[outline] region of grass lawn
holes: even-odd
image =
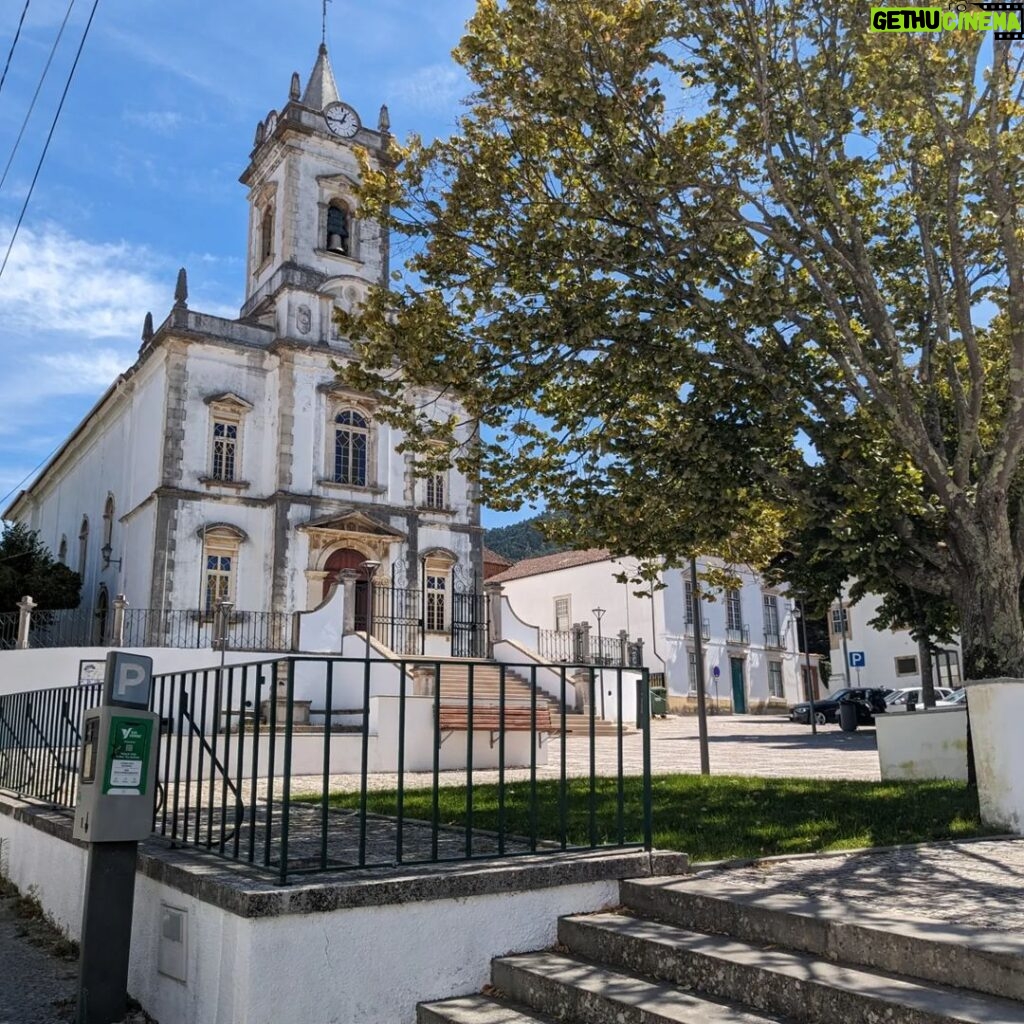
[[[766,856],[968,837],[993,833],[980,824],[976,799],[963,784],[948,782],[884,783],[803,779],[669,775],[653,779],[653,826],[655,847],[686,852],[695,860]],[[567,784],[566,823],[569,845],[586,844],[590,832],[589,787],[586,779],[573,779]],[[536,832],[540,839],[558,840],[560,832],[558,781],[537,782]],[[619,834],[616,780],[604,778],[597,780],[596,831],[601,842],[614,841]],[[528,783],[509,783],[505,793],[505,827],[508,834],[531,835]],[[642,841],[642,810],[640,778],[626,778],[622,833],[627,842]],[[473,827],[492,831],[498,828],[498,788],[481,784],[473,789]],[[466,788],[454,787],[440,790],[439,823],[457,827],[466,823]],[[404,796],[404,817],[431,821],[431,791],[410,789]],[[396,792],[370,792],[367,809],[376,814],[395,815]],[[358,808],[359,794],[333,793],[329,799],[335,808]]]

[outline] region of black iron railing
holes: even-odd
[[[36,800],[56,807],[73,807],[77,792],[81,713],[100,702],[101,688],[98,684],[18,693],[0,696],[0,789],[11,791],[20,798]]]
[[[12,613],[0,613],[0,650],[6,650],[15,649],[17,642],[19,619],[19,613],[16,612]]]
[[[750,643],[750,631],[747,625],[728,627],[726,631],[726,641],[730,644],[741,644],[746,645]]]
[[[282,883],[298,874],[533,855],[601,848],[651,848],[651,811],[648,673],[570,664],[501,666],[425,659],[380,660],[291,657],[155,677],[152,709],[160,715],[159,798],[154,829],[177,846],[195,848],[270,872]],[[74,806],[82,712],[99,701],[98,685],[0,697],[0,788],[63,808]],[[565,708],[575,706],[581,671],[588,694],[588,728],[569,736]],[[626,743],[640,747],[642,774],[628,776]],[[598,737],[596,709],[603,703],[612,734]],[[396,780],[392,789],[381,793],[377,772]],[[569,744],[580,746],[570,760]]]
[[[703,618],[701,628],[701,635],[703,640],[710,641],[710,627],[709,620]],[[684,636],[688,638],[693,638],[695,634],[694,624],[692,620],[684,623]]]
[[[288,658],[157,678],[154,705],[167,727],[160,765],[168,795],[156,820],[156,831],[180,846],[193,846],[273,872],[283,882],[296,874],[494,858],[598,848],[650,846],[649,680],[613,667],[603,670],[606,719],[618,724],[611,737],[601,739],[603,764],[598,760],[597,715],[590,711],[589,730],[577,739],[566,739],[566,707],[575,704],[573,678],[582,669],[588,676],[590,710],[599,706],[598,673],[590,666],[493,666],[426,659]],[[636,816],[627,811],[625,742],[637,719],[643,770],[630,784]],[[583,747],[585,768],[572,778],[566,748],[571,741]],[[397,779],[393,789],[382,794],[372,776],[382,770]],[[458,790],[445,785],[447,765],[458,769]],[[323,731],[311,731],[303,720],[307,711]]]
[[[218,648],[221,639],[217,635],[217,617],[212,613],[196,610],[172,610],[127,608],[124,614],[123,647],[166,647],[184,649]],[[291,650],[292,616],[286,613],[272,612],[252,612],[232,610],[226,620],[226,639],[228,649],[244,651],[285,652]]]
[[[777,631],[765,631],[764,636],[764,644],[767,649],[782,649],[786,646],[783,635]]]
[[[642,644],[617,637],[598,637],[587,629],[577,627],[570,630],[538,630],[538,654],[542,659],[553,662],[572,662],[583,665],[598,665],[628,667],[639,667],[643,665]]]
[[[105,641],[105,631],[109,626],[109,614],[105,617],[84,607],[71,609],[37,610],[32,613],[29,643],[32,648],[50,648],[103,645]]]

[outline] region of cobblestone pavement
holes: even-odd
[[[880,779],[874,729],[845,733],[834,726],[821,727],[815,737],[808,728],[778,717],[756,716],[712,716],[708,721],[711,770],[713,774],[876,780]],[[700,768],[697,719],[690,716],[672,716],[652,722],[651,739],[652,770],[655,774],[696,773]],[[566,770],[569,777],[588,776],[590,768],[588,737],[574,734],[567,741]],[[615,775],[618,767],[618,747],[616,737],[596,738],[596,775]],[[635,732],[623,736],[622,768],[627,775],[641,775],[643,737]],[[547,764],[538,766],[537,778],[559,778],[562,740],[554,738],[549,741]],[[337,790],[359,789],[359,775],[332,775],[330,787]],[[319,792],[320,777],[294,778],[291,792]],[[396,774],[375,774],[368,781],[371,789],[393,789],[397,784]],[[429,787],[433,781],[430,773],[406,773],[406,788]],[[441,785],[456,786],[465,784],[464,772],[441,772]],[[476,771],[473,780],[478,783],[498,781],[497,771]],[[506,782],[529,779],[527,768],[505,771]]]
[[[813,899],[899,918],[913,918],[1019,933],[1024,929],[1024,839],[990,839],[903,847],[881,852],[826,856],[797,860],[765,862],[753,867],[719,872],[702,872],[694,881],[713,876],[715,887],[735,888],[765,896],[774,895]]]

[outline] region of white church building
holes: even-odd
[[[375,634],[401,653],[481,654],[483,550],[475,488],[458,472],[419,474],[412,457],[396,453],[403,436],[377,418],[374,398],[339,385],[333,366],[354,357],[349,341],[339,335],[332,313],[358,305],[370,286],[389,281],[388,240],[378,224],[361,216],[353,191],[359,177],[358,148],[373,167],[386,157],[389,122],[385,107],[373,129],[339,95],[326,47],[322,46],[307,85],[294,74],[286,104],[259,123],[248,165],[239,179],[248,190],[249,222],[245,299],[237,320],[190,309],[186,273],[180,272],[173,308],[159,326],[147,315],[138,359],[108,389],[30,486],[4,512],[4,518],[29,525],[83,579],[82,605],[101,643],[115,594],[128,598],[128,644],[168,642],[154,633],[206,629],[217,601],[231,601],[233,621],[251,630],[252,647],[274,649],[271,633],[286,630],[292,613],[320,606],[343,570],[357,572],[355,619],[366,618],[366,574],[375,575]],[[449,397],[432,397],[439,418],[459,412]]]

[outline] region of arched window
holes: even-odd
[[[350,248],[350,230],[349,213],[345,206],[339,202],[335,201],[330,204],[327,213],[326,240],[326,249],[331,252],[347,255],[351,255]]]
[[[113,496],[108,494],[105,504],[103,518],[104,522],[103,529],[103,548],[110,549],[112,545],[112,534],[115,509],[115,505]]]
[[[273,209],[268,206],[263,216],[261,224],[260,247],[260,260],[261,264],[272,256],[273,252],[274,216]]]
[[[80,529],[79,538],[79,552],[77,572],[84,580],[88,550],[89,526],[89,521],[87,516],[83,516]]]
[[[369,435],[369,424],[364,416],[353,410],[343,410],[335,416],[335,435],[333,481],[353,486],[364,487],[367,483],[367,462]]]
[[[66,535],[62,535],[59,545],[58,552],[58,562],[63,565],[66,565],[68,544]]]

